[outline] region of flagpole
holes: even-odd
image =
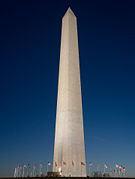
[[[28,176],[29,170],[27,166],[27,178]]]
[[[19,176],[20,177],[21,177],[22,171],[22,166],[20,166],[20,167],[19,171],[20,169]]]
[[[16,177],[16,167],[14,170],[14,177]]]
[[[81,165],[81,178],[82,176],[82,163]]]
[[[21,177],[21,166],[19,166],[19,177]]]
[[[18,178],[20,175],[20,164],[18,167]]]
[[[23,170],[22,177],[24,177],[24,167],[23,165]]]
[[[33,172],[32,176],[34,177],[34,165],[33,168]]]
[[[97,164],[97,173],[99,170],[99,164]]]
[[[41,165],[40,167],[40,178],[41,176]]]
[[[16,177],[18,177],[18,166],[16,169]]]
[[[16,177],[18,177],[18,166],[16,169]]]
[[[17,177],[19,177],[19,165],[17,168]]]
[[[47,164],[47,174],[48,172],[48,162]]]
[[[31,167],[30,164],[28,164],[27,169],[28,169],[27,172],[27,177],[29,177],[30,167]]]

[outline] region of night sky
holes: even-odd
[[[12,176],[14,167],[30,163],[31,165],[35,163],[39,165],[41,161],[46,166],[48,161],[52,162],[53,158],[53,154],[55,127],[58,77],[58,72],[60,52],[61,24],[61,20],[69,5],[77,17],[78,23],[78,30],[82,92],[84,121],[85,145],[87,163],[93,162],[93,170],[96,170],[96,165],[100,164],[100,170],[103,170],[103,164],[105,163],[109,166],[115,167],[115,164],[124,165],[128,170],[128,176],[135,176],[135,2],[129,0],[125,1],[113,0],[100,1],[82,0],[73,0],[69,1],[65,0],[15,0],[4,0],[0,2],[0,177],[5,176]]]

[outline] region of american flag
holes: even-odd
[[[51,164],[52,163],[48,162],[48,166],[51,166]]]
[[[43,164],[41,162],[40,165],[41,169],[43,166]]]
[[[36,166],[35,163],[33,167],[35,170]]]
[[[110,165],[110,169],[112,172],[112,167]]]
[[[89,166],[93,166],[93,163],[91,162],[90,161]]]
[[[116,164],[115,167],[118,168],[119,168],[119,165]]]
[[[81,162],[81,165],[85,165],[85,163],[83,162]]]
[[[18,169],[19,170],[23,169],[22,168],[19,164]]]
[[[108,165],[104,164],[104,168],[107,168],[107,166]]]
[[[72,160],[72,166],[74,166],[74,162]]]
[[[57,163],[55,161],[55,167],[57,167]]]
[[[122,172],[125,173],[127,169],[124,167],[123,166]]]

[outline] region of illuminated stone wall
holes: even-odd
[[[57,103],[56,121],[55,134],[54,158],[53,165],[53,171],[61,171],[63,176],[81,176],[85,177],[86,175],[85,153],[84,142],[83,122],[82,105],[81,89],[80,76],[79,55],[78,46],[77,23],[76,18],[74,14],[70,8],[69,8],[64,16],[62,20],[62,24],[61,47],[60,55],[59,74],[58,90]]]

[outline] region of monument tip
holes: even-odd
[[[65,15],[68,13],[70,13],[75,16],[75,15],[70,7],[69,7],[66,12]]]

